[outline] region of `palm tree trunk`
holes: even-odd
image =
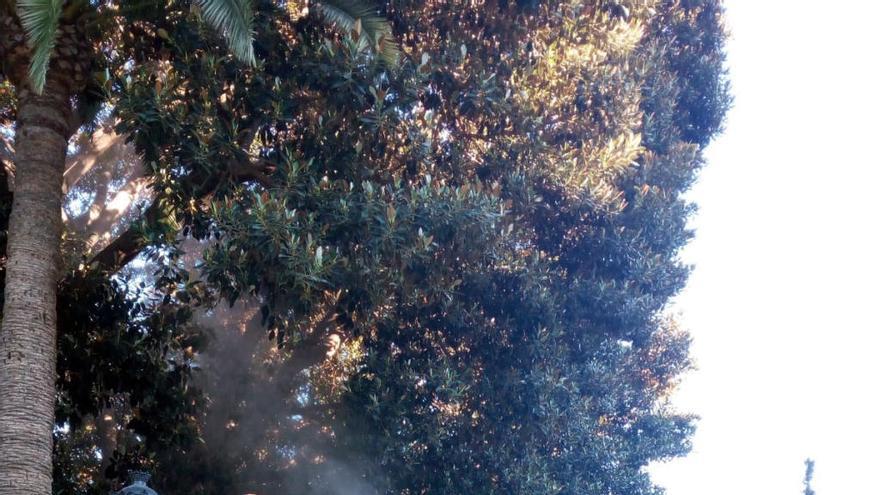
[[[3,320],[0,329],[0,495],[47,495],[51,493],[52,477],[52,457],[56,368],[56,292],[60,257],[62,189],[62,175],[70,129],[71,113],[70,92],[57,70],[51,70],[43,94],[38,96],[26,89],[20,92],[15,149],[16,183],[9,228]]]

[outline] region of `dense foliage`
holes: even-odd
[[[686,454],[695,419],[672,411],[666,398],[689,365],[687,334],[662,312],[689,275],[677,254],[692,235],[685,225],[693,207],[682,198],[702,164],[702,149],[720,129],[729,100],[724,70],[722,10],[718,0],[424,1],[388,0],[379,9],[404,56],[393,64],[375,19],[334,30],[302,2],[255,2],[254,66],[226,54],[221,36],[207,31],[186,2],[138,3],[114,37],[103,41],[108,53],[102,99],[143,160],[154,196],[144,215],[99,252],[70,241],[68,278],[62,283],[55,492],[67,494],[105,493],[134,465],[153,469],[161,493],[397,493],[660,494],[644,470],[649,462]],[[14,115],[15,98],[2,91],[0,115]]]

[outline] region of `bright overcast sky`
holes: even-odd
[[[691,456],[654,468],[655,480],[667,488],[668,495],[794,495],[802,493],[803,461],[808,455],[816,460],[814,487],[819,495],[880,494],[876,477],[880,469],[880,299],[880,237],[878,233],[880,206],[880,102],[879,3],[872,0],[819,1],[773,0],[727,0],[727,23],[733,37],[729,44],[729,63],[736,104],[728,116],[727,131],[708,150],[708,165],[690,196],[701,208],[693,223],[698,233],[684,257],[697,267],[677,307],[694,337],[693,353],[700,369],[687,378],[675,401],[681,409],[702,415]]]

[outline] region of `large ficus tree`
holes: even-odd
[[[381,493],[660,494],[644,470],[650,462],[686,453],[694,418],[674,412],[667,397],[688,364],[687,335],[662,313],[668,301],[684,286],[689,270],[677,257],[691,235],[685,224],[692,208],[682,197],[702,165],[702,147],[718,132],[728,101],[723,64],[721,12],[719,2],[413,2],[389,2],[388,14],[414,62],[389,79],[371,78],[359,83],[372,106],[366,115],[348,114],[334,104],[334,88],[357,83],[356,72],[311,87],[322,103],[302,109],[306,118],[265,136],[271,150],[289,149],[268,188],[239,188],[211,211],[217,242],[204,254],[205,279],[230,299],[247,294],[259,300],[269,328],[296,342],[312,341],[317,333],[331,333],[344,343],[329,369],[312,369],[307,401],[288,396],[270,429],[266,460],[288,475],[278,482],[303,479],[323,464],[325,480],[351,472]],[[309,324],[327,311],[338,315],[334,328]]]
[[[643,469],[648,462],[686,453],[693,418],[673,412],[665,401],[688,362],[687,335],[662,313],[667,301],[684,285],[688,270],[676,256],[690,236],[685,223],[692,208],[682,198],[702,163],[702,148],[718,130],[727,106],[720,4],[712,0],[561,1],[394,1],[375,11],[342,1],[306,12],[307,2],[254,2],[251,26],[243,30],[221,23],[238,11],[171,2],[84,6],[83,30],[102,29],[96,57],[71,108],[80,122],[93,121],[94,94],[109,102],[97,116],[116,123],[114,129],[85,126],[64,179],[68,192],[57,391],[55,488],[58,493],[102,493],[127,466],[153,467],[162,493],[333,493],[342,489],[396,493],[657,493]],[[120,186],[100,188],[112,180],[74,179],[117,141],[128,141],[149,200],[135,220],[95,237],[74,235],[81,224],[96,228]],[[18,120],[32,57],[25,44],[14,87],[0,94],[0,117]],[[253,32],[253,64],[235,36]],[[69,32],[64,19],[75,12],[62,7],[57,33]],[[128,262],[146,252],[147,273]],[[49,94],[53,74],[50,60],[43,94]],[[201,326],[218,333],[206,346]],[[137,280],[145,281],[151,296],[140,296]],[[223,298],[223,309],[203,310]],[[344,29],[330,32],[321,19]]]
[[[103,2],[48,0],[2,1],[0,5],[0,71],[10,126],[14,131],[14,147],[4,141],[3,160],[14,165],[14,197],[8,221],[5,274],[6,279],[0,346],[0,483],[0,493],[49,493],[51,489],[53,417],[56,379],[57,291],[63,274],[61,261],[63,182],[69,140],[80,128],[93,126],[102,104],[113,105],[125,86],[118,81],[132,71],[147,71],[156,76],[176,53],[161,46],[176,43],[168,34],[184,23],[194,32],[204,31],[199,25],[200,18],[214,29],[204,34],[203,56],[225,56],[221,36],[238,61],[236,68],[247,72],[267,54],[254,49],[254,37],[276,17],[283,24],[292,14],[279,6],[264,8],[259,26],[255,6],[247,0],[214,0],[191,2]],[[396,46],[388,36],[389,31],[370,6],[359,2],[318,2],[325,19],[345,29],[353,28],[392,64],[396,55]],[[109,250],[105,256],[111,263],[95,268],[112,269],[128,259]],[[207,173],[201,179],[216,186],[221,181]],[[211,186],[203,184],[198,194],[209,195]]]

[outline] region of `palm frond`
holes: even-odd
[[[228,43],[231,51],[236,57],[250,65],[255,64],[253,44],[254,20],[254,10],[251,0],[196,0],[205,21],[224,36]]]
[[[63,0],[18,0],[16,4],[17,14],[26,33],[27,39],[32,51],[32,55],[28,75],[33,90],[38,93],[42,93],[46,80],[46,76],[54,47],[62,8]]]
[[[350,32],[356,29],[359,21],[362,34],[367,36],[383,61],[393,67],[399,63],[401,52],[400,47],[394,39],[391,24],[386,18],[379,14],[379,10],[372,2],[365,0],[320,0],[318,4],[319,10],[326,20],[345,32]]]

